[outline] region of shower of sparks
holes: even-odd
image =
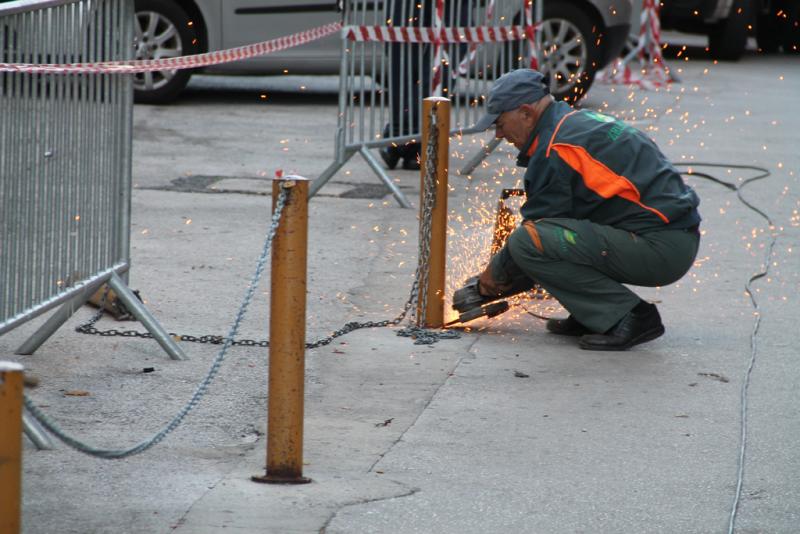
[[[695,83],[671,86],[657,91],[668,97],[655,99],[651,92],[626,89],[623,98],[622,88],[611,88],[612,97],[617,93],[616,101],[597,103],[596,110],[623,120],[648,134],[673,161],[698,162],[719,160],[714,151],[725,147],[724,139],[715,138],[711,131],[712,127],[729,135],[748,135],[761,122],[768,128],[780,128],[780,117],[766,117],[752,108],[720,115],[713,94],[697,81],[712,74],[716,61],[698,72]],[[484,160],[472,176],[451,179],[451,211],[449,225],[447,288],[448,308],[452,294],[469,277],[478,274],[488,262],[497,203],[502,188],[520,187],[523,170],[515,166],[516,151],[506,145],[502,145]],[[761,260],[771,236],[780,235],[783,227],[768,228],[735,198],[723,197],[719,204],[700,207],[707,222],[723,217],[731,220],[724,228],[740,234],[743,251],[756,261]],[[693,267],[681,281],[666,288],[655,288],[656,294],[665,290],[678,293],[688,290],[699,295],[707,285],[727,282],[726,257],[736,251],[719,239],[721,230],[711,226],[701,230],[704,254],[699,255]],[[495,327],[521,321],[527,309],[546,316],[566,313],[555,300],[532,300],[528,299],[495,319],[475,321],[475,325]],[[770,161],[770,144],[761,142],[750,158],[731,160],[731,163],[762,165],[796,182],[796,171],[787,169],[783,161]],[[456,136],[451,139],[451,157],[458,162],[466,161],[489,141],[481,136]],[[735,184],[742,184],[753,175],[753,171],[721,167],[709,173]],[[782,262],[773,257],[771,274],[763,282],[774,285],[780,279]],[[800,201],[796,202],[786,223],[786,227],[800,227]],[[716,187],[702,179],[688,175],[685,180],[694,187]],[[776,201],[776,205],[792,198],[793,192],[786,185]],[[684,99],[693,97],[691,113],[684,108]],[[509,204],[518,218],[518,205],[510,198]],[[697,112],[698,97],[707,105]],[[784,247],[782,253],[789,256],[793,252],[791,247]],[[787,301],[787,295],[775,295],[774,300]],[[673,69],[682,75],[684,69]],[[678,147],[683,153],[674,153]],[[456,317],[452,311],[449,320]]]
[[[524,197],[513,196],[503,201],[507,210],[499,211],[502,189],[518,189],[522,187],[522,175],[524,170],[516,166],[516,150],[502,145],[483,162],[481,175],[491,172],[488,176],[480,178],[474,175],[465,179],[454,175],[450,181],[451,196],[449,201],[446,288],[446,322],[457,320],[457,314],[451,307],[453,293],[469,278],[478,274],[486,267],[492,254],[506,237],[508,232],[495,232],[499,214],[501,226],[516,228],[522,222],[519,213]],[[511,310],[492,319],[480,319],[467,324],[471,327],[504,329],[511,325],[528,330],[532,324],[528,311],[545,316],[563,314],[563,308],[553,299],[542,300],[541,295],[527,292],[508,299]],[[456,160],[464,160],[486,144],[485,139],[474,137],[470,138],[456,137],[451,142],[451,149]]]
[[[691,163],[718,160],[714,151],[725,146],[725,140],[712,136],[712,128],[727,136],[746,135],[763,124],[768,131],[750,157],[730,162],[763,165],[791,177],[797,174],[787,162],[769,160],[772,147],[766,142],[782,128],[781,117],[766,117],[756,109],[739,109],[722,113],[715,96],[703,83],[715,73],[716,60],[700,68],[697,61],[686,64],[692,51],[684,47],[671,61],[673,71],[686,80],[655,91],[646,91],[623,86],[609,87],[609,101],[593,101],[592,108],[636,127],[655,140],[672,161]],[[490,139],[480,135],[455,135],[450,142],[451,164],[445,297],[446,322],[458,317],[451,307],[452,294],[470,277],[478,274],[487,266],[493,246],[494,228],[500,196],[503,188],[521,188],[524,169],[516,166],[516,149],[504,143],[482,162],[471,176],[457,176],[455,169],[487,145]],[[734,252],[720,236],[723,229],[709,225],[701,230],[703,248],[693,267],[681,281],[666,288],[655,288],[655,293],[688,291],[698,295],[710,284],[729,280],[725,261]],[[386,274],[394,283],[411,285],[416,264],[417,229],[367,224],[349,227],[354,235],[366,236],[369,243],[390,243],[383,248],[384,259],[397,271]],[[763,227],[734,197],[723,197],[720,202],[701,205],[701,212],[706,220],[724,221],[726,231],[740,237],[738,247],[752,258],[760,260],[770,235],[782,230]],[[546,316],[562,316],[567,314],[555,299],[538,299],[528,294],[510,299],[511,310],[495,318],[476,320],[467,326],[478,328],[506,329],[510,324],[525,330],[537,324],[526,311]],[[739,185],[749,178],[748,171],[720,168],[710,173]],[[398,302],[385,302],[385,295],[359,295],[390,315],[397,311]],[[788,227],[800,227],[800,204],[800,200],[782,224]],[[519,224],[519,207],[523,199],[512,197],[505,202],[513,214],[515,227]],[[395,209],[394,201],[369,202],[368,209]],[[696,188],[714,187],[698,177],[688,176],[685,181]],[[362,313],[344,294],[338,298],[352,312]],[[777,279],[781,262],[775,261],[772,276],[764,280],[768,284]],[[280,139],[276,148],[286,153],[289,149],[290,139]],[[786,186],[777,202],[785,202],[794,195]],[[470,100],[471,107],[486,99],[484,94]],[[683,104],[692,98],[691,113]],[[288,173],[303,173],[301,169],[286,169]],[[792,254],[792,248],[783,248],[783,254]],[[342,170],[344,176],[351,176],[351,170]],[[369,133],[371,137],[380,138],[381,133]],[[284,171],[278,170],[274,174],[279,178]],[[696,105],[701,100],[705,108]]]

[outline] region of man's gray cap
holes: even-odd
[[[508,72],[497,79],[490,90],[486,105],[487,114],[480,118],[471,130],[484,131],[494,124],[500,114],[516,109],[523,104],[529,104],[537,101],[548,94],[549,90],[544,81],[544,76],[538,71],[531,69],[519,69]]]

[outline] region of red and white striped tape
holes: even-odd
[[[530,38],[533,32],[533,27],[525,26],[487,26],[439,28],[433,27],[358,26],[348,26],[343,29],[346,38],[351,41],[360,42],[428,43],[445,44],[478,44],[482,43],[516,41]]]
[[[467,56],[460,63],[457,70],[457,73],[454,73],[454,76],[458,75],[465,76],[467,75],[469,66],[475,61],[478,49],[478,45],[474,43],[470,44]],[[486,8],[486,22],[491,21],[494,15],[495,4],[495,0],[490,0]]]
[[[436,0],[433,27],[405,26],[349,26],[342,29],[345,39],[356,42],[376,42],[433,44],[433,73],[431,86],[434,96],[441,96],[443,89],[442,79],[443,65],[451,63],[447,52],[442,45],[449,44],[470,44],[468,54],[451,74],[453,78],[468,73],[468,66],[475,60],[477,47],[481,44],[528,40],[531,45],[531,68],[537,68],[538,64],[535,51],[535,34],[536,26],[533,20],[533,0],[523,0],[523,10],[525,14],[525,25],[499,26],[443,27],[444,11],[444,0]],[[486,12],[486,21],[490,21],[493,15],[495,0],[490,0]]]
[[[241,60],[268,54],[311,42],[340,31],[343,25],[336,22],[275,39],[230,49],[201,54],[178,57],[150,60],[121,61],[90,63],[56,64],[22,64],[0,63],[0,72],[17,72],[39,74],[65,74],[134,73],[195,68]]]
[[[538,70],[539,69],[538,58],[539,51],[537,49],[535,35],[533,30],[527,34],[530,45],[531,54],[530,55],[530,68]],[[535,28],[533,12],[533,0],[525,0],[523,10],[524,10],[527,27]],[[540,27],[538,31],[542,31]]]
[[[636,56],[639,64],[638,68],[631,66],[632,57],[626,57],[627,61],[620,59],[610,66],[598,78],[608,83],[631,85],[636,85],[644,89],[652,90],[657,88],[664,87],[675,80],[665,65],[663,56],[661,51],[660,22],[656,0],[643,0],[639,36],[636,45],[638,52]]]

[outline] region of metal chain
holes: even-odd
[[[200,401],[218,372],[232,342],[246,313],[266,264],[268,254],[277,231],[283,209],[288,201],[290,189],[282,187],[275,206],[270,226],[253,277],[227,337],[223,339],[223,345],[204,378],[195,390],[191,398],[172,420],[153,436],[128,449],[102,449],[94,447],[66,434],[34,404],[26,395],[24,399],[25,406],[34,417],[49,431],[67,445],[81,452],[104,459],[120,459],[146,451],[161,441],[170,433],[178,427],[183,420]],[[95,320],[99,319],[100,313],[98,313]]]
[[[438,159],[438,124],[436,118],[436,108],[434,104],[430,117],[430,132],[426,149],[426,172],[423,187],[423,203],[421,212],[419,245],[418,250],[418,261],[409,297],[399,315],[394,318],[380,321],[350,322],[329,336],[305,345],[309,348],[316,348],[330,343],[335,339],[355,330],[365,328],[395,326],[400,324],[412,309],[412,317],[416,316],[417,303],[426,301],[428,282],[432,214],[436,201],[436,171]],[[424,328],[419,325],[425,325],[425,307],[421,306],[421,312],[415,323],[407,326],[397,332],[398,336],[414,338],[414,344],[432,344],[441,339],[453,339],[461,337],[459,332],[446,330],[438,331]]]
[[[394,326],[399,325],[408,315],[411,309],[413,323],[398,331],[398,336],[414,338],[414,344],[432,344],[441,339],[455,339],[461,337],[457,331],[447,330],[438,331],[424,328],[426,311],[424,306],[419,306],[421,312],[418,318],[416,311],[419,302],[426,302],[428,283],[430,246],[432,231],[432,213],[436,203],[436,190],[438,155],[438,127],[435,104],[430,114],[430,132],[426,150],[426,172],[423,187],[423,203],[421,212],[418,253],[418,262],[409,297],[399,315],[392,319],[377,321],[349,322],[326,337],[305,344],[306,349],[312,349],[327,345],[337,338],[359,329]],[[253,340],[249,339],[233,340],[217,335],[192,336],[169,333],[174,339],[187,342],[214,344],[229,343],[230,346],[250,346],[269,347],[269,340]],[[93,326],[103,316],[103,306],[101,302],[100,311],[87,322],[77,327],[76,331],[80,333],[104,336],[136,337],[150,339],[154,336],[148,332],[140,332],[133,330],[99,330]]]
[[[66,434],[25,395],[24,401],[26,408],[45,428],[70,447],[93,456],[106,459],[119,459],[146,451],[161,441],[178,426],[204,396],[219,370],[229,348],[234,345],[247,346],[269,346],[269,341],[234,340],[265,267],[267,255],[279,225],[281,214],[289,195],[289,189],[282,188],[277,201],[270,228],[257,264],[253,278],[227,337],[211,335],[199,336],[169,334],[182,341],[223,345],[205,377],[197,387],[190,400],[169,423],[153,436],[128,449],[104,449],[96,448]],[[426,148],[426,173],[424,179],[417,266],[409,297],[401,313],[396,318],[379,321],[350,322],[326,337],[306,344],[306,348],[316,348],[329,344],[335,339],[358,329],[399,325],[420,302],[425,303],[427,298],[432,213],[436,203],[436,171],[438,160],[438,128],[435,105],[431,109],[429,141]],[[441,339],[451,339],[461,337],[456,331],[436,331],[424,328],[426,309],[421,305],[418,317],[415,308],[411,315],[416,321],[398,332],[398,336],[413,337],[415,344],[431,344]],[[121,331],[114,329],[102,331],[94,327],[103,315],[108,292],[107,287],[102,297],[98,312],[85,323],[75,329],[80,333],[107,336],[153,338],[152,334],[133,330]]]
[[[110,337],[114,336],[123,337],[133,337],[147,339],[152,339],[155,337],[149,332],[142,332],[135,330],[119,330],[115,329],[99,330],[94,326],[103,316],[105,311],[104,307],[106,302],[109,290],[107,285],[100,301],[98,312],[86,322],[76,327],[75,331],[79,333],[90,335],[97,335],[103,337]],[[167,334],[177,341],[191,342],[205,344],[222,345],[229,339],[219,335],[210,335],[196,336],[181,334],[171,333]],[[258,346],[265,347],[269,346],[269,342],[265,340],[260,341],[248,339],[234,340],[229,344],[232,346]]]
[[[436,113],[438,104],[434,104],[431,108],[429,119],[430,127],[426,152],[426,170],[423,188],[422,212],[420,218],[420,232],[418,252],[418,262],[414,282],[409,300],[405,305],[404,316],[413,307],[412,315],[416,316],[419,309],[419,314],[413,324],[406,327],[398,332],[399,336],[415,338],[414,344],[432,344],[441,339],[454,339],[460,337],[460,333],[452,330],[444,330],[438,331],[425,328],[429,268],[430,246],[432,231],[432,213],[436,204],[438,155],[438,147],[439,127]]]
[[[436,195],[437,191],[436,184],[438,161],[438,125],[435,106],[431,110],[428,142],[426,148],[426,158],[427,162],[425,178],[423,188],[422,213],[420,223],[418,253],[418,263],[417,274],[419,278],[419,290],[414,315],[419,314],[416,318],[416,326],[424,325],[426,321],[426,306],[429,277],[430,244],[432,233],[432,213],[436,203]]]

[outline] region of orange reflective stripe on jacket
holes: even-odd
[[[539,141],[539,136],[537,135],[531,145],[526,154],[529,158],[533,156],[534,153],[538,147]]]
[[[556,136],[560,128],[566,119],[572,115],[578,112],[578,110],[573,110],[562,117],[556,126],[554,130],[551,138],[547,148],[546,155],[549,159],[551,149],[553,145]]]
[[[550,148],[556,151],[560,158],[572,168],[579,173],[587,187],[603,198],[610,198],[617,196],[632,202],[656,215],[667,224],[671,221],[657,209],[644,205],[641,201],[640,192],[632,182],[625,177],[615,173],[601,162],[593,158],[584,147],[561,143],[551,143]]]
[[[523,226],[528,233],[532,241],[539,252],[544,252],[542,241],[534,222],[529,220],[523,221]]]

